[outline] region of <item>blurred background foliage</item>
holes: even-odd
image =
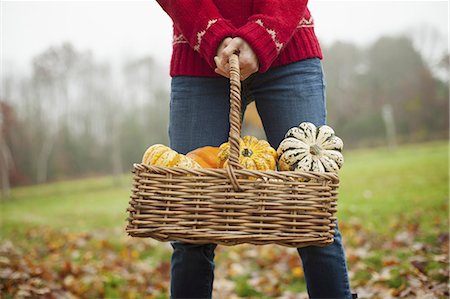
[[[51,46],[34,56],[30,73],[21,75],[4,73],[2,77],[2,90],[0,106],[1,144],[0,166],[3,190],[10,186],[29,184],[79,177],[108,174],[120,175],[129,171],[133,162],[140,162],[142,153],[149,145],[157,143],[168,144],[169,80],[166,70],[151,57],[130,57],[118,68],[114,68],[111,63],[100,61],[91,51],[80,51],[71,42]],[[349,42],[338,42],[323,46],[327,94],[328,122],[345,142],[346,148],[385,146],[394,148],[399,144],[447,139],[449,131],[449,91],[448,78],[449,58],[448,53],[431,53],[422,47],[429,44],[415,41],[414,37],[403,35],[381,37],[369,46],[361,47]],[[264,137],[264,132],[253,103],[247,110],[244,123],[243,133]]]
[[[168,69],[156,58],[129,55],[119,63],[100,59],[95,52],[81,50],[77,44],[67,42],[53,45],[34,55],[27,72],[2,72],[0,98],[0,179],[2,195],[9,198],[0,201],[0,292],[6,298],[169,298],[171,245],[153,240],[130,238],[124,232],[131,179],[131,163],[139,162],[145,149],[155,143],[168,144],[169,85]],[[327,87],[328,122],[345,142],[345,166],[342,170],[338,214],[339,224],[344,240],[352,289],[362,298],[448,298],[449,260],[448,206],[449,52],[440,51],[443,39],[429,29],[416,31],[412,34],[384,36],[366,46],[341,41],[322,45],[325,58],[323,62]],[[218,246],[214,298],[308,298],[301,262],[294,249],[277,246],[259,246],[244,245],[227,248]],[[242,133],[264,138],[264,131],[253,102],[246,111]]]

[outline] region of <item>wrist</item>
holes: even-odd
[[[211,67],[215,67],[214,58],[217,54],[219,47],[224,40],[225,39],[232,36],[235,29],[231,22],[227,20],[223,19],[219,19],[213,23],[203,32],[198,32],[198,39],[199,41],[194,49],[200,53],[200,54],[207,62]]]
[[[255,22],[250,22],[245,25],[237,30],[234,35],[235,37],[239,37],[245,40],[249,45],[255,53],[257,57],[259,65],[259,71],[263,72],[267,71],[272,63],[278,55],[280,48],[281,50],[282,45],[276,42],[275,38],[261,25]]]

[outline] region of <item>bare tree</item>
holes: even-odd
[[[448,68],[444,70],[441,65],[442,62],[448,54],[448,36],[447,38],[436,28],[428,24],[419,24],[408,30],[407,35],[412,42],[414,46],[420,53],[423,59],[428,65],[432,72],[440,79],[448,82],[449,78]]]
[[[6,120],[5,113],[6,115],[5,108],[6,104],[0,101],[0,109],[1,107],[0,116],[0,168],[1,190],[1,197],[6,198],[10,196],[10,171],[13,165],[13,161],[10,149],[6,141],[5,134],[4,134],[7,128]]]
[[[77,97],[79,85],[77,81],[78,75],[85,65],[85,60],[89,58],[89,53],[87,54],[76,51],[71,44],[66,43],[59,47],[51,47],[40,54],[33,59],[33,78],[32,76],[34,101],[33,106],[34,110],[30,116],[32,120],[37,126],[37,137],[34,144],[40,144],[36,155],[36,180],[40,183],[47,181],[48,177],[48,169],[50,156],[55,146],[61,128],[69,125],[76,127],[77,123],[73,113],[78,105],[77,101]]]

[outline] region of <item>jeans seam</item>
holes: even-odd
[[[351,299],[352,297],[350,285],[348,273],[348,271],[345,271],[345,287],[348,298],[350,298]],[[347,270],[347,267],[345,261],[345,256],[344,258],[341,262],[342,267]]]
[[[208,278],[204,286],[205,286],[205,294],[210,294],[207,298],[211,298],[212,296],[213,286],[212,286],[214,279],[214,270],[215,266],[214,261],[214,257],[212,257],[212,269],[207,269],[208,273],[204,276]],[[206,259],[210,262],[210,256],[207,255],[209,254],[213,255],[214,253],[215,247],[213,250],[213,245],[211,244],[206,244],[202,249],[202,253]],[[209,271],[212,271],[212,275],[209,275]]]
[[[343,244],[342,235],[341,233],[341,239],[340,246],[342,250],[343,256],[343,257],[341,260],[341,266],[345,271],[344,270],[345,280],[345,288],[348,298],[352,299],[352,293],[351,291],[349,277],[348,272],[348,268],[346,262],[346,255]],[[339,230],[338,226],[335,227],[337,227],[336,234],[338,229]]]
[[[324,111],[323,119],[324,117],[324,124],[326,124],[327,120],[327,116],[326,99],[326,82],[324,78],[325,75],[323,70],[323,66],[321,64],[321,82],[322,88],[321,88],[323,104],[324,106],[323,113]]]

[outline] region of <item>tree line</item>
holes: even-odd
[[[167,79],[161,75],[161,67],[150,57],[145,57],[127,60],[117,71],[110,63],[97,61],[90,51],[78,51],[70,42],[61,45],[50,47],[33,58],[31,75],[21,77],[5,74],[2,84],[3,88],[1,107],[1,133],[2,150],[1,169],[8,169],[10,181],[13,185],[45,182],[51,180],[109,173],[118,174],[129,171],[131,163],[137,161],[147,145],[158,142],[167,143],[166,131],[168,110],[168,96]]]
[[[425,141],[435,139],[443,139],[448,137],[449,118],[448,53],[442,53],[433,63],[424,59],[424,55],[415,48],[411,39],[405,36],[398,37],[382,37],[367,48],[358,47],[350,43],[337,42],[325,49],[324,54],[328,58],[324,65],[327,82],[329,121],[339,132],[349,146],[356,146],[387,145],[394,147],[397,143]]]
[[[51,180],[105,174],[121,174],[130,170],[132,163],[138,162],[147,146],[156,143],[168,144],[169,80],[166,70],[150,57],[130,58],[119,67],[115,67],[109,62],[100,61],[89,51],[81,51],[69,43],[50,47],[33,58],[30,73],[25,75],[6,73],[2,75],[2,88],[0,104],[0,172],[3,191],[10,185],[41,183]],[[381,38],[368,47],[361,47],[351,43],[338,42],[323,47],[327,92],[328,122],[344,140],[347,148],[361,146],[388,145],[392,147],[399,143],[440,139],[448,137],[448,77],[436,76],[436,70],[448,70],[449,61],[448,54],[441,55],[437,64],[431,65],[407,36]],[[245,130],[256,124],[251,121],[247,121]]]

